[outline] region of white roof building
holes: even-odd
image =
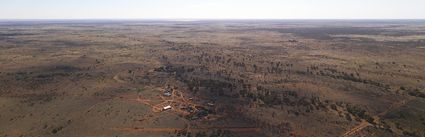
[[[172,108],[169,104],[168,106],[163,107],[163,110],[168,110]]]

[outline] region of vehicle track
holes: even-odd
[[[383,116],[392,111],[401,107],[405,105],[409,102],[415,98],[408,98],[410,99],[403,100],[399,102],[392,104],[389,109],[380,113],[373,117],[374,121],[379,121],[381,116]],[[340,136],[343,137],[348,137],[356,133],[361,131],[363,129],[369,126],[374,125],[367,121],[363,119],[362,119],[361,123],[354,127],[349,130],[342,135]]]
[[[225,130],[233,132],[259,132],[260,130],[259,128],[253,127],[226,127],[222,126],[224,127],[209,127],[193,128],[187,129],[189,128],[141,128],[137,127],[133,128],[111,128],[111,130],[120,131],[130,131],[147,132],[170,132],[186,130],[191,131],[196,131],[215,130]]]

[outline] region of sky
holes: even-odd
[[[425,19],[425,0],[0,0],[0,19]]]

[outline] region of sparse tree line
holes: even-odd
[[[378,87],[384,89],[389,89],[389,85],[384,83],[362,78],[358,71],[348,72],[338,70],[334,67],[330,66],[325,67],[316,65],[304,66],[297,62],[285,61],[266,61],[262,58],[244,54],[225,54],[222,50],[209,47],[205,48],[182,43],[174,45],[173,49],[163,53],[156,53],[161,55],[160,60],[166,65],[155,70],[161,72],[170,73],[175,73],[177,78],[187,84],[191,92],[196,93],[202,90],[207,91],[218,97],[242,98],[251,102],[244,107],[270,107],[279,108],[286,111],[290,114],[297,116],[314,114],[315,111],[336,111],[340,116],[350,121],[360,121],[363,119],[373,123],[374,119],[364,107],[353,104],[341,102],[335,102],[328,100],[323,100],[319,97],[315,95],[298,95],[300,91],[278,87],[274,87],[273,84],[300,80],[292,77],[299,76],[307,77],[312,79],[316,77],[328,77],[337,80],[349,81]],[[403,87],[401,90],[406,90],[410,96],[425,97],[424,93],[417,89],[412,89]],[[259,74],[263,75],[266,79],[256,79],[249,76]],[[270,125],[261,127],[267,129],[273,129]],[[180,54],[175,54],[177,50]],[[274,124],[274,128],[279,127]],[[261,120],[256,121],[261,123]]]

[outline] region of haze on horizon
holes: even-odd
[[[66,0],[2,0],[0,3],[0,19],[425,19],[425,0],[343,0],[260,0],[187,0],[183,1],[173,0],[156,0],[152,1],[144,0]]]

